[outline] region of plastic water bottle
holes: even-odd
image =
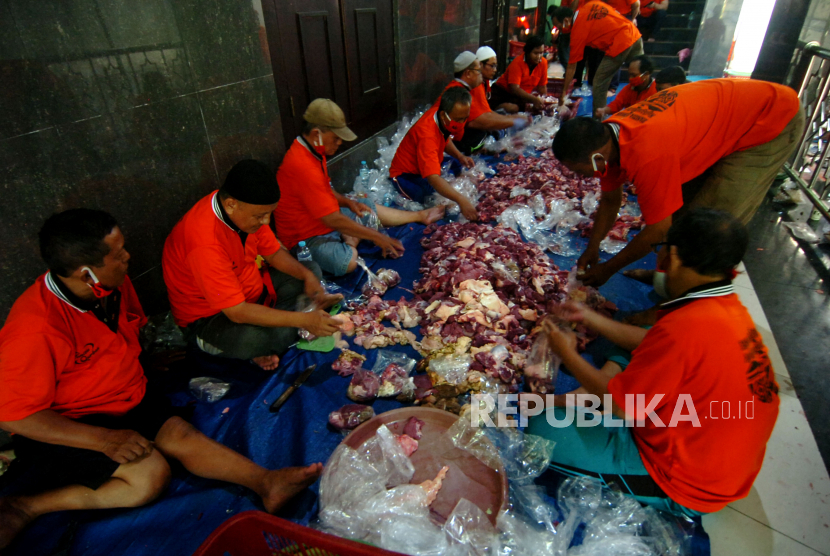
[[[306,245],[305,241],[301,241],[299,244],[299,248],[297,252],[297,260],[300,262],[312,262],[312,256],[310,251]]]
[[[368,191],[370,172],[366,161],[361,161],[361,167],[359,173],[360,177],[360,181],[364,191]]]

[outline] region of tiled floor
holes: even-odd
[[[790,377],[766,316],[753,286],[750,275],[742,274],[735,281],[737,293],[752,316],[769,350],[780,388],[780,414],[767,449],[764,465],[748,497],[733,504],[720,512],[706,516],[703,520],[704,528],[710,536],[713,556],[741,555],[768,556],[830,555],[830,479],[800,402],[795,394]]]

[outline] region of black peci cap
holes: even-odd
[[[241,202],[257,205],[269,205],[277,203],[280,197],[280,193],[275,174],[263,163],[256,160],[249,159],[238,162],[228,173],[221,189],[227,195]]]

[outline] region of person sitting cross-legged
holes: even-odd
[[[41,254],[49,269],[17,299],[0,334],[0,428],[13,433],[16,456],[7,474],[37,478],[36,490],[0,498],[0,551],[38,516],[57,511],[139,507],[147,504],[163,494],[171,478],[170,461],[175,460],[196,476],[244,485],[260,496],[265,509],[271,513],[317,479],[323,469],[320,463],[271,471],[207,437],[176,414],[168,399],[150,388],[139,360],[139,330],[147,321],[127,273],[129,257],[123,234],[112,216],[104,212],[86,209],[73,209],[49,217],[39,233]]]

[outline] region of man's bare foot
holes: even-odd
[[[30,514],[25,504],[23,504],[19,498],[2,498],[0,501],[0,550],[5,549],[21,531],[34,520],[36,516]]]
[[[644,326],[652,326],[656,323],[657,317],[658,307],[655,306],[650,309],[632,315],[622,320],[626,324],[643,327]]]
[[[292,467],[269,471],[265,477],[260,495],[266,511],[273,514],[293,497],[316,481],[322,473],[323,467],[322,463],[317,463],[304,467]]]
[[[279,357],[276,355],[267,355],[253,358],[252,360],[256,365],[260,366],[263,370],[270,371],[274,370],[278,367],[279,361]]]
[[[439,205],[419,212],[421,216],[420,222],[426,225],[429,225],[443,218],[446,210],[446,205]]]
[[[655,271],[651,269],[632,269],[630,270],[625,270],[623,273],[624,276],[649,285],[653,284],[654,274]]]

